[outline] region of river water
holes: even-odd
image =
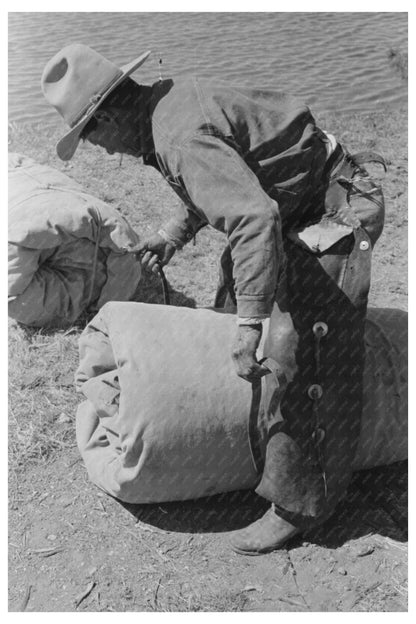
[[[407,12],[375,13],[174,13],[81,13],[9,13],[9,121],[38,122],[54,125],[59,122],[58,115],[45,101],[40,89],[40,79],[44,65],[61,48],[72,42],[88,44],[117,64],[128,63],[149,48],[154,53],[133,77],[138,81],[150,84],[158,79],[158,59],[162,57],[163,77],[173,77],[188,73],[209,77],[215,77],[241,84],[276,88],[298,95],[318,112],[378,111],[407,104],[407,86],[399,72],[390,65],[388,57],[390,49],[407,50]]]

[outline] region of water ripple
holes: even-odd
[[[156,81],[158,74],[158,57],[162,54],[164,75],[173,77],[189,73],[231,81],[241,84],[275,88],[289,91],[303,98],[320,112],[333,111],[367,111],[406,104],[407,88],[400,75],[389,67],[388,54],[389,48],[407,49],[407,13],[114,13],[101,13],[9,13],[9,118],[15,121],[40,121],[46,124],[57,123],[60,119],[51,110],[40,92],[40,78],[44,65],[56,51],[71,42],[80,42],[91,46],[118,64],[129,62],[147,48],[155,52],[134,77],[146,83]]]

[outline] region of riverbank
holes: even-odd
[[[10,321],[9,328],[9,384],[10,390],[9,459],[9,610],[14,611],[340,611],[406,611],[407,469],[402,465],[357,474],[347,498],[333,518],[321,530],[294,541],[291,548],[262,557],[243,558],[227,550],[224,533],[232,528],[232,517],[255,519],[265,508],[256,496],[238,494],[187,503],[145,507],[137,524],[134,515],[89,483],[76,448],[74,428],[75,409],[79,401],[71,382],[77,363],[77,344],[81,328],[52,332],[27,330]],[[352,152],[371,149],[382,154],[390,164],[383,183],[386,202],[386,225],[374,253],[370,306],[407,308],[407,111],[396,111],[367,115],[329,115],[319,120],[321,126],[338,137]],[[154,231],[166,220],[180,201],[154,169],[140,165],[132,158],[111,157],[98,148],[83,144],[69,165],[57,159],[54,146],[61,133],[32,126],[11,125],[9,151],[22,153],[65,172],[83,185],[84,189],[120,210],[143,238]],[[174,305],[201,306],[212,305],[217,276],[217,264],[225,239],[210,228],[197,234],[197,240],[175,255],[166,271]],[[162,303],[161,286],[153,276],[144,274],[139,295],[141,301]],[[385,490],[379,495],[370,486],[382,475]]]

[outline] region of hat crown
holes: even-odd
[[[110,61],[88,46],[81,44],[71,44],[62,49],[48,62],[43,72],[41,82],[42,90],[46,98],[57,110],[72,128],[86,112],[91,105],[95,104],[102,94],[107,90],[110,85],[122,75],[123,71]]]

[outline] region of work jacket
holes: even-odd
[[[312,198],[321,178],[327,155],[327,137],[316,125],[309,108],[294,97],[278,91],[239,87],[207,79],[187,78],[161,81],[148,88],[147,111],[151,127],[151,147],[143,162],[155,165],[183,201],[182,213],[169,220],[162,230],[166,237],[180,247],[192,238],[199,229],[208,224],[227,235],[232,255],[238,312],[239,317],[264,318],[270,315],[282,256],[282,231],[313,220]]]

